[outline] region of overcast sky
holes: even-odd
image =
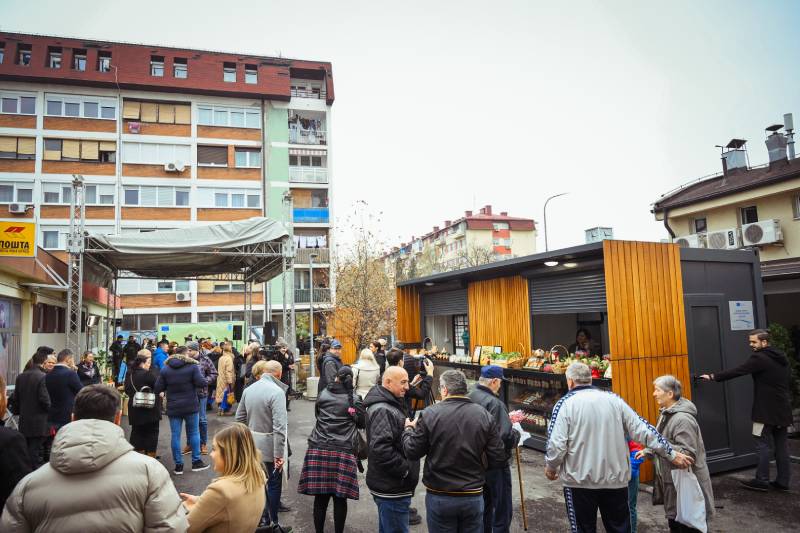
[[[667,235],[648,210],[659,195],[689,180],[720,170],[719,151],[714,146],[735,137],[748,138],[752,164],[767,162],[763,129],[791,111],[800,124],[800,3],[795,1],[562,1],[389,1],[305,0],[298,2],[219,0],[56,1],[0,0],[0,27],[4,30],[225,50],[332,61],[336,94],[332,125],[332,156],[335,185],[333,207],[341,216],[359,199],[382,211],[382,231],[388,239],[406,240],[484,204],[541,222],[544,199],[555,193],[570,192],[547,207],[550,248],[582,244],[584,228],[612,225],[616,238],[657,240]],[[539,249],[544,249],[540,223]]]

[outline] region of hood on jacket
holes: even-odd
[[[188,364],[198,364],[198,361],[191,357],[187,356],[183,354],[174,354],[168,358],[165,364],[169,365],[172,368],[177,369],[182,367]]]
[[[271,374],[265,373],[260,379],[272,383],[281,388],[281,390],[285,392],[289,387],[289,386],[281,381]]]
[[[85,419],[71,422],[60,429],[54,439],[51,451],[50,460],[51,467],[65,475],[72,475],[98,471],[134,448],[126,440],[122,428],[110,422],[96,419]]]
[[[393,405],[402,411],[405,411],[403,399],[395,397],[390,391],[381,385],[373,386],[366,395],[363,401],[364,405],[366,408],[379,403],[388,403]]]
[[[663,413],[668,414],[672,414],[681,412],[686,413],[696,418],[697,416],[697,409],[695,405],[689,400],[685,398],[681,398],[674,404],[670,407],[662,411]]]
[[[768,346],[758,351],[766,355],[776,362],[783,366],[787,366],[789,362],[785,354],[771,346]]]

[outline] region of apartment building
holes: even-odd
[[[421,237],[412,237],[410,241],[392,249],[384,258],[387,269],[394,274],[397,280],[401,280],[483,264],[535,253],[536,247],[536,231],[534,219],[509,216],[507,212],[493,213],[491,205],[486,205],[477,212],[465,211],[464,216],[454,220],[446,220],[443,226],[434,226],[432,231]]]
[[[663,222],[673,241],[685,247],[735,250],[755,248],[759,251],[768,321],[780,323],[787,327],[800,327],[800,315],[797,311],[797,303],[800,299],[800,159],[795,158],[792,117],[787,113],[783,124],[769,125],[765,141],[769,163],[751,167],[745,139],[733,139],[722,149],[722,172],[693,181],[661,196],[651,207],[656,220]]]
[[[335,97],[330,63],[201,50],[0,32],[0,220],[22,220],[37,223],[37,245],[59,258],[65,258],[72,174],[83,174],[86,184],[86,228],[93,233],[144,232],[265,216],[285,222],[292,230],[298,254],[294,271],[264,287],[254,287],[254,325],[281,313],[284,292],[298,311],[308,310],[311,299],[310,261],[314,262],[313,301],[323,306],[330,302],[331,174],[331,107]],[[155,330],[159,323],[240,320],[244,318],[244,285],[220,280],[158,280],[132,279],[119,282],[124,330]]]

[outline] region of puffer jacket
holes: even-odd
[[[166,361],[159,375],[155,389],[156,395],[166,391],[167,399],[167,415],[173,417],[186,416],[199,412],[198,392],[207,387],[207,382],[201,374],[198,362],[192,358],[181,354],[175,354]]]
[[[399,498],[412,496],[419,480],[419,460],[408,460],[403,451],[401,440],[407,416],[403,399],[395,397],[390,391],[381,385],[377,385],[368,392],[364,401],[368,416],[367,427],[367,439],[369,452],[366,479],[367,485],[373,495],[384,498]]]
[[[489,388],[482,385],[477,385],[473,391],[469,394],[471,400],[485,408],[496,422],[500,438],[504,445],[506,452],[506,467],[511,457],[511,453],[518,444],[520,437],[519,433],[513,429],[506,404],[494,393]]]
[[[657,429],[672,445],[677,450],[692,457],[695,461],[692,470],[698,481],[705,500],[706,514],[707,520],[712,519],[714,512],[714,499],[709,470],[706,463],[706,454],[704,444],[697,419],[697,410],[694,404],[686,398],[682,398],[667,409],[662,409],[657,425]],[[663,495],[665,514],[668,519],[675,519],[677,511],[677,493],[672,479],[671,470],[678,468],[673,466],[669,460],[656,456],[655,461],[655,476],[653,498],[653,503],[658,504],[658,495]],[[645,455],[654,456],[652,450],[645,448]]]
[[[416,429],[403,432],[402,443],[405,456],[410,459],[419,459],[426,455],[423,477],[423,483],[429,492],[433,493],[460,496],[481,495],[485,481],[485,471],[489,468],[499,468],[505,465],[506,452],[498,433],[496,423],[485,409],[467,397],[453,396],[426,408],[418,419]]]
[[[30,532],[92,533],[185,532],[188,526],[185,513],[177,492],[166,469],[155,459],[135,452],[125,438],[123,430],[111,422],[94,419],[86,419],[72,422],[64,426],[55,437],[51,451],[50,462],[22,479],[10,496],[0,522],[0,530],[5,533]]]
[[[355,414],[351,415],[348,411],[350,407],[349,398],[351,393],[346,390],[342,384],[335,382],[329,385],[320,395],[315,405],[316,419],[316,424],[308,440],[309,447],[354,453],[354,440],[356,428],[363,429],[366,423],[366,417],[363,403],[356,395],[354,403]]]

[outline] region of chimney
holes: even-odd
[[[772,132],[765,141],[766,146],[768,150],[769,160],[770,166],[778,162],[787,160],[787,150],[786,150],[788,142],[787,136],[777,131],[783,125],[774,125],[766,129]]]
[[[466,217],[471,217],[473,214],[474,213],[470,210],[468,210],[464,212]]]
[[[479,214],[483,215],[487,214],[486,213],[485,207],[481,208],[480,207]]]
[[[500,215],[504,217],[507,217],[508,216],[508,212],[501,212]]]
[[[492,209],[491,205],[486,205],[484,209],[486,215],[491,215],[492,213]]]
[[[784,116],[784,129],[785,129],[788,141],[787,147],[788,153],[788,159],[795,159],[795,148],[794,135],[793,118],[792,113],[785,113]]]
[[[444,223],[444,227],[448,227],[451,226],[452,221],[450,220],[446,220]]]
[[[747,169],[747,155],[745,146],[747,141],[743,139],[733,139],[723,148],[722,157],[723,173],[727,174],[731,171],[742,168],[743,169]]]
[[[438,232],[440,229],[440,227],[438,226],[434,226],[433,228],[433,232]]]

